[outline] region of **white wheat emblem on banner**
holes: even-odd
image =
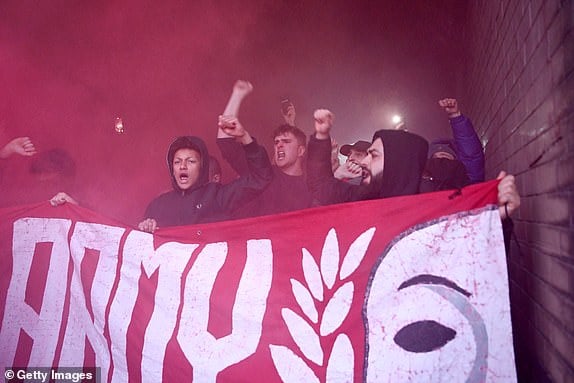
[[[375,230],[374,226],[358,236],[350,246],[342,261],[340,259],[339,243],[335,229],[329,230],[324,243],[319,266],[307,249],[302,248],[302,267],[306,285],[295,279],[291,279],[293,294],[303,315],[284,307],[281,313],[290,334],[299,350],[292,350],[285,346],[277,345],[269,345],[274,364],[283,383],[321,382],[309,366],[309,362],[326,369],[324,381],[329,383],[354,381],[354,354],[351,342],[347,334],[337,331],[346,318],[351,308],[354,292],[354,283],[350,281],[344,282],[359,266],[374,235]],[[326,361],[320,338],[337,334],[329,356]],[[322,302],[328,298],[322,314],[317,311],[316,302]],[[338,278],[343,284],[333,291]]]

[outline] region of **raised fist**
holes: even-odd
[[[234,85],[233,92],[241,96],[245,96],[252,92],[253,90],[253,86],[250,82],[242,80],[238,80]]]
[[[324,139],[328,137],[331,128],[333,123],[334,117],[333,113],[326,109],[317,109],[314,113],[315,126],[316,136],[319,139]]]

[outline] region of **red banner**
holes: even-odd
[[[505,256],[500,221],[496,207],[496,181],[464,188],[460,195],[446,192],[337,205],[272,216],[210,224],[160,229],[153,235],[132,229],[83,208],[67,204],[53,209],[48,203],[0,210],[0,363],[3,367],[101,367],[102,381],[286,382],[515,381]]]

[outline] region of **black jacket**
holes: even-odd
[[[307,176],[309,187],[316,199],[324,205],[413,194],[417,194],[421,176],[427,156],[428,144],[424,138],[408,132],[393,130],[379,130],[374,134],[373,139],[381,138],[384,146],[384,167],[382,177],[368,185],[354,185],[336,179],[333,175],[330,159],[331,153],[331,140],[318,140],[312,134],[308,144]]]
[[[463,163],[455,159],[453,160],[442,158],[428,158],[421,181],[420,188],[420,193],[430,192],[444,190],[459,189],[470,184],[470,181]]]
[[[170,146],[167,157],[168,166],[174,190],[163,194],[151,201],[145,212],[145,218],[152,218],[156,220],[159,227],[187,225],[191,224],[222,221],[231,218],[231,211],[248,202],[265,188],[272,178],[272,168],[265,149],[254,141],[250,144],[243,147],[249,170],[246,174],[231,183],[224,185],[209,182],[209,154],[204,142],[200,138],[191,136],[177,138]],[[202,160],[199,178],[190,189],[182,190],[178,187],[173,175],[173,160],[175,152],[182,148],[189,148],[199,151]]]
[[[312,195],[307,186],[306,176],[295,176],[287,175],[275,166],[272,166],[274,175],[272,181],[266,186],[264,191],[248,203],[233,212],[233,218],[241,218],[275,214],[304,209],[314,205]],[[245,174],[246,170],[243,157],[241,158],[240,146],[233,138],[217,138],[217,144],[223,157],[239,175]]]

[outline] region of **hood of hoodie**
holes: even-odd
[[[204,142],[201,138],[194,136],[183,136],[175,139],[170,145],[167,154],[167,163],[172,183],[174,190],[186,193],[194,190],[208,183],[209,181],[209,154],[206,146]],[[175,154],[178,150],[185,148],[192,149],[200,153],[201,160],[200,173],[197,180],[189,189],[183,190],[178,186],[173,173],[173,161]]]
[[[383,130],[376,131],[372,139],[373,143],[377,138],[381,138],[384,146],[384,164],[382,178],[380,185],[379,198],[416,194],[418,193],[421,178],[426,162],[428,150],[428,142],[422,137],[412,133],[400,130]]]

